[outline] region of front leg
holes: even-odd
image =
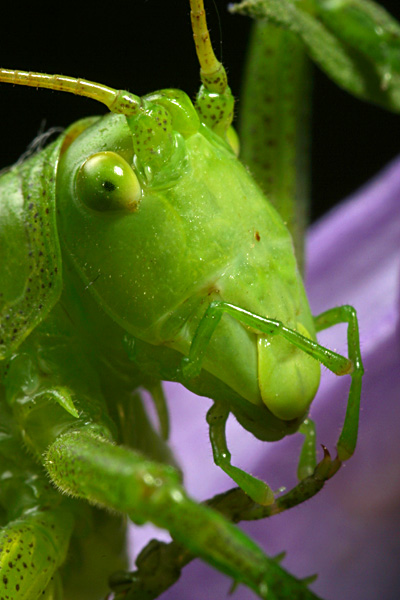
[[[361,356],[358,323],[355,309],[351,306],[345,304],[344,306],[336,307],[318,315],[314,320],[317,331],[321,331],[340,323],[347,323],[348,327],[347,336],[349,357],[352,367],[350,371],[351,379],[351,383],[345,420],[337,445],[338,457],[340,461],[344,461],[351,457],[355,450],[357,441],[361,391],[362,379],[364,372]],[[333,372],[337,372],[332,368]]]
[[[231,455],[227,446],[225,430],[227,419],[229,415],[229,411],[221,402],[215,402],[207,414],[207,422],[209,426],[210,441],[212,446],[214,462],[218,466],[223,470],[257,503],[263,505],[268,505],[274,503],[274,495],[270,487],[264,482],[256,478],[242,470],[232,465],[230,461]]]
[[[355,310],[350,306],[336,307],[314,318],[316,330],[320,331],[341,322],[348,322],[348,359],[322,346],[276,320],[262,317],[226,302],[212,302],[206,311],[196,331],[190,350],[189,357],[182,359],[181,369],[184,381],[197,376],[200,372],[209,343],[221,318],[226,314],[267,336],[280,336],[321,363],[337,375],[350,374],[351,382],[345,420],[339,439],[337,448],[338,456],[333,461],[325,448],[323,460],[317,465],[315,459],[315,432],[310,420],[305,421],[300,430],[306,437],[299,463],[299,479],[308,482],[298,486],[285,495],[285,502],[260,502],[261,483],[250,476],[244,477],[230,463],[230,456],[226,444],[224,428],[227,415],[226,409],[220,406],[214,405],[209,413],[210,435],[215,462],[233,478],[235,482],[259,504],[269,504],[262,513],[269,515],[300,503],[318,491],[326,480],[333,476],[340,467],[341,463],[352,455],[356,447],[363,368],[360,349],[358,324]]]
[[[179,473],[172,467],[149,461],[142,455],[129,449],[115,445],[103,437],[81,430],[62,435],[51,445],[46,455],[45,466],[52,480],[62,492],[87,500],[100,506],[128,514],[133,521],[140,523],[151,520],[156,526],[170,530],[172,536],[193,552],[223,572],[253,589],[262,598],[266,598],[268,577],[270,573],[268,560],[259,547],[238,529],[210,508],[198,504],[188,497],[181,485]]]

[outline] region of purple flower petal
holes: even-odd
[[[352,304],[358,311],[363,359],[366,370],[363,389],[359,439],[356,454],[314,499],[284,514],[259,522],[243,524],[244,529],[271,555],[287,551],[283,566],[301,578],[317,572],[320,577],[311,588],[325,600],[391,600],[400,597],[400,410],[400,347],[399,324],[400,238],[400,159],[390,165],[370,183],[312,228],[308,245],[309,263],[308,292],[314,315],[335,305]],[[172,422],[172,444],[184,470],[186,487],[191,495],[201,500],[233,486],[232,481],[213,464],[205,417],[210,401],[195,396],[177,384],[166,384]],[[294,486],[297,459],[302,436],[298,435],[274,444],[258,443],[231,418],[228,430],[228,440],[234,463],[269,482],[274,489]],[[338,378],[325,371],[320,389],[310,414],[316,422],[319,442],[328,446],[333,453],[345,411],[349,378]],[[186,568],[178,584],[162,596],[165,600],[227,598],[231,581],[197,559]],[[346,328],[340,325],[320,335],[320,342],[346,354]],[[133,546],[139,549],[154,535],[154,529],[134,529]],[[256,599],[255,594],[241,585],[235,596],[241,600]]]

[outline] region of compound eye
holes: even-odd
[[[127,211],[132,212],[137,210],[141,196],[141,189],[138,179],[130,165],[121,156],[114,152],[108,151],[94,154],[85,161],[80,168],[77,175],[76,186],[77,195],[81,202],[90,208],[97,211]]]

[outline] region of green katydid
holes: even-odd
[[[203,84],[195,105],[180,90],[162,90],[142,97],[75,78],[0,69],[0,81],[73,92],[104,102],[111,111],[110,115],[85,119],[71,126],[53,144],[1,176],[1,244],[0,334],[2,426],[1,456],[3,472],[10,473],[0,495],[3,524],[0,590],[4,595],[17,591],[19,598],[62,597],[58,569],[63,565],[71,537],[87,516],[88,506],[76,498],[128,515],[135,522],[150,521],[166,529],[189,550],[266,598],[268,588],[282,585],[282,572],[254,543],[218,513],[188,498],[165,442],[153,430],[134,391],[140,384],[151,391],[158,407],[162,434],[167,438],[168,424],[159,380],[179,381],[190,390],[215,400],[207,418],[215,461],[253,501],[267,508],[278,503],[269,486],[232,465],[225,437],[225,424],[230,412],[260,440],[274,441],[301,429],[309,444],[311,431],[304,423],[319,383],[320,362],[338,375],[351,374],[348,408],[334,461],[328,455],[316,466],[312,453],[303,453],[299,464],[311,491],[303,494],[301,484],[294,490],[294,504],[313,494],[353,454],[356,444],[362,370],[355,311],[348,305],[312,318],[287,228],[237,158],[228,140],[234,107],[224,68],[216,59],[209,42],[202,2],[191,0],[192,20]],[[317,344],[316,332],[340,322],[348,323],[349,359]],[[151,440],[152,454],[147,458],[134,442],[135,427],[143,429]],[[294,578],[290,588],[312,596]],[[43,469],[57,488],[70,498],[49,487]]]

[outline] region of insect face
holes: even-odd
[[[62,245],[72,260],[86,287],[113,321],[121,327],[121,336],[127,332],[139,340],[165,348],[166,356],[172,349],[187,356],[199,323],[210,303],[217,300],[231,303],[253,313],[274,317],[308,337],[315,337],[312,320],[294,256],[290,237],[280,218],[264,197],[226,142],[201,123],[191,102],[181,91],[165,90],[141,99],[146,110],[132,117],[110,115],[99,120],[75,140],[63,154],[60,172],[58,205]],[[248,402],[261,406],[265,404],[279,419],[292,420],[303,416],[315,394],[319,380],[319,364],[284,339],[274,339],[227,316],[222,319],[208,345],[203,367]],[[160,362],[169,362],[165,356]]]

